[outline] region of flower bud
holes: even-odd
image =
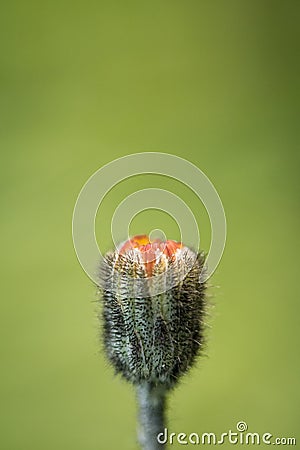
[[[163,385],[169,388],[175,385],[178,380],[192,365],[203,344],[203,335],[205,307],[205,283],[200,280],[204,265],[204,253],[196,253],[182,244],[171,240],[164,241],[158,240],[150,241],[148,236],[134,236],[114,252],[107,253],[101,267],[100,283],[102,288],[104,336],[104,344],[107,356],[117,372],[134,384],[145,382],[158,386]]]

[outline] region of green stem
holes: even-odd
[[[160,450],[166,446],[156,439],[159,434],[164,432],[165,424],[166,397],[167,389],[163,386],[154,386],[146,382],[137,386],[137,393],[139,412],[138,416],[139,418],[138,439],[143,450]],[[161,440],[163,443],[163,436]]]

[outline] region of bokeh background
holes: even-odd
[[[106,163],[127,154],[145,151],[167,152],[186,158],[202,169],[215,185],[223,201],[228,221],[228,239],[223,259],[211,281],[210,294],[214,297],[207,353],[170,398],[169,429],[175,432],[224,432],[235,427],[237,421],[246,420],[250,431],[269,432],[276,436],[297,436],[299,429],[299,276],[297,267],[299,251],[299,211],[297,110],[299,39],[299,3],[295,1],[141,1],[12,1],[1,4],[0,136],[1,140],[1,296],[0,447],[4,450],[135,450],[135,402],[133,389],[114,375],[104,358],[99,341],[94,287],[79,265],[72,245],[71,224],[73,207],[80,189],[89,176]],[[97,218],[97,235],[100,247],[107,249],[111,246],[109,225],[114,208],[128,194],[143,187],[160,187],[172,190],[191,206],[199,223],[204,251],[208,249],[210,238],[209,224],[201,204],[186,187],[151,175],[128,180],[115,188],[105,200]],[[151,211],[138,215],[130,226],[132,233],[162,227],[169,237],[174,237],[179,230],[166,214]]]

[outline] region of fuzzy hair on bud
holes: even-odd
[[[139,385],[146,382],[153,386],[163,385],[168,389],[172,388],[177,382],[191,367],[203,344],[204,318],[206,307],[205,291],[207,286],[200,280],[204,265],[204,254],[194,252],[183,244],[172,241],[162,242],[158,240],[150,242],[148,236],[137,236],[126,242],[119,250],[106,254],[100,270],[103,306],[103,333],[106,355],[116,371],[133,384]],[[137,293],[132,281],[143,281],[143,293]],[[159,283],[159,289],[153,290],[154,283]],[[187,268],[186,275],[182,277],[183,269]],[[167,275],[161,280],[161,274]]]

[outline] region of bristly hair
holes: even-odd
[[[130,280],[142,278],[147,281],[147,271],[144,264],[138,260],[134,260],[128,252],[122,254],[118,251],[107,253],[100,269],[101,285],[100,289],[103,305],[102,313],[104,346],[108,359],[112,364],[117,372],[135,385],[146,381],[154,386],[162,385],[171,388],[175,385],[181,376],[187,372],[203,349],[204,341],[205,316],[207,307],[206,294],[206,283],[201,281],[201,275],[204,269],[204,253],[196,254],[187,247],[182,247],[173,255],[167,255],[162,259],[155,262],[152,269],[152,284],[157,275],[166,270],[179,283],[174,283],[170,289],[153,296],[135,297],[133,292],[130,288]],[[181,279],[179,275],[182,265],[188,265],[192,259],[193,263],[185,277]]]

